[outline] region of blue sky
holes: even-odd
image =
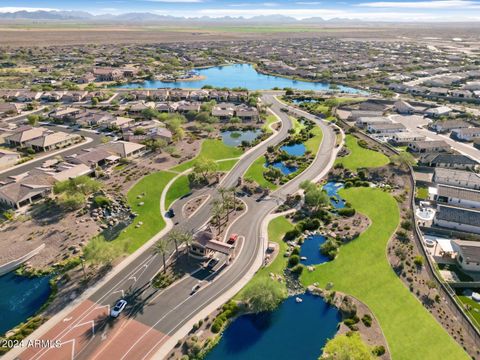
[[[295,17],[299,19],[311,17],[321,17],[325,19],[340,18],[392,21],[480,21],[480,0],[410,0],[406,1],[396,0],[345,0],[341,1],[317,0],[213,0],[48,0],[0,0],[0,12],[9,12],[21,10],[81,10],[96,14],[110,13],[117,14],[128,12],[148,12],[167,15],[193,17],[207,16],[216,17],[226,16],[243,17],[278,14]]]

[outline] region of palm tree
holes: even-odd
[[[222,203],[226,202],[225,201],[225,196],[227,195],[228,191],[227,189],[223,187],[219,187],[217,190],[220,195],[222,199]]]
[[[234,215],[236,212],[236,201],[237,203],[236,194],[236,187],[234,186],[232,187],[230,187],[229,190],[230,191],[233,198],[233,205]]]
[[[215,222],[218,227],[218,232],[220,232],[221,218],[223,215],[223,207],[221,202],[217,199],[215,199],[212,204],[211,215],[215,220]]]
[[[176,257],[178,258],[179,252],[178,248],[180,244],[182,236],[182,232],[179,230],[174,229],[170,231],[167,236],[167,241],[174,244],[175,248]]]
[[[168,251],[168,244],[167,242],[163,240],[160,240],[156,242],[153,250],[154,252],[155,253],[162,256],[163,264],[163,270],[165,274],[166,272],[166,255]]]

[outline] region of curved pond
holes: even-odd
[[[277,162],[271,163],[266,163],[265,165],[266,167],[271,166],[272,166],[280,170],[284,175],[288,175],[298,170],[298,167],[294,166],[289,166],[284,163],[285,162],[278,161]]]
[[[252,142],[262,133],[261,129],[257,129],[253,130],[246,130],[224,131],[221,132],[222,140],[225,145],[234,147],[240,145],[244,141]]]
[[[333,337],[336,332],[337,326],[341,319],[338,310],[329,305],[320,297],[307,294],[299,295],[303,302],[297,303],[294,296],[287,298],[274,312],[244,315],[236,319],[225,331],[222,338],[216,347],[207,355],[206,359],[211,360],[257,360],[273,359],[277,360],[306,359],[317,359],[321,354],[321,350],[328,339]]]
[[[0,335],[10,330],[36,313],[49,297],[51,290],[48,276],[29,278],[15,275],[12,271],[0,277]]]
[[[346,203],[347,202],[343,199],[341,197],[338,193],[338,191],[344,187],[344,183],[332,182],[328,182],[323,186],[323,190],[325,190],[327,194],[331,199],[331,205],[335,208],[340,209],[345,207]]]
[[[142,83],[129,83],[118,86],[121,88],[188,88],[197,89],[207,85],[222,88],[231,88],[242,87],[251,90],[265,90],[277,87],[282,89],[287,87],[302,90],[329,90],[331,85],[327,83],[315,82],[299,81],[272,75],[267,75],[257,72],[253,66],[249,64],[234,64],[236,65],[219,66],[199,69],[195,69],[199,76],[205,77],[203,79],[194,81],[185,81],[167,82],[156,80],[146,81]],[[353,88],[345,86],[338,86],[338,91],[349,93],[363,93],[363,91]]]
[[[326,241],[325,237],[319,234],[314,234],[306,238],[301,246],[300,255],[301,257],[305,257],[307,259],[300,261],[305,265],[312,265],[321,264],[330,261],[329,257],[322,254],[320,250],[320,246]]]
[[[285,145],[281,147],[280,146],[280,150],[284,151],[288,154],[294,156],[302,156],[305,154],[306,150],[306,148],[304,144],[302,143],[297,143],[299,144]]]

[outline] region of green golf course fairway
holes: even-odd
[[[386,258],[386,249],[388,241],[395,231],[399,222],[399,210],[395,199],[389,194],[378,189],[368,188],[350,188],[340,190],[340,195],[356,209],[370,219],[371,223],[368,229],[356,239],[341,247],[336,259],[318,266],[313,272],[304,271],[300,280],[306,287],[316,282],[323,288],[331,281],[334,289],[354,296],[369,306],[378,320],[384,333],[391,351],[392,359],[398,360],[402,359],[407,360],[419,359],[424,360],[450,360],[470,359],[463,350],[422,305],[395,274]]]

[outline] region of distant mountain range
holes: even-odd
[[[359,20],[343,19],[336,19],[326,20],[319,17],[315,17],[299,20],[292,17],[281,15],[268,15],[256,16],[248,18],[242,17],[210,17],[206,16],[191,18],[160,15],[148,12],[136,13],[125,13],[117,15],[108,14],[94,15],[87,12],[77,11],[48,11],[41,10],[37,11],[23,11],[0,13],[0,20],[39,20],[62,21],[78,21],[93,22],[97,21],[116,22],[141,23],[153,23],[160,22],[175,23],[188,21],[190,23],[226,23],[249,24],[327,24],[335,23],[354,24],[362,21]]]

